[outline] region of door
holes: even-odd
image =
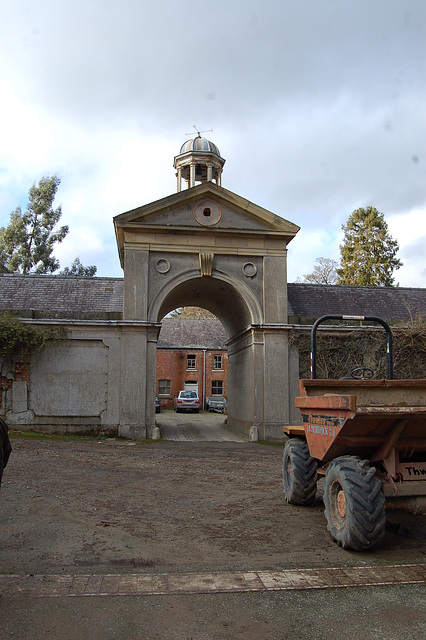
[[[187,391],[195,391],[198,397],[198,382],[196,381],[191,381],[189,380],[184,382],[184,390]]]

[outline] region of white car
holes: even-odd
[[[199,397],[195,391],[186,391],[184,390],[179,392],[178,396],[174,398],[174,409],[176,412],[187,411],[192,411],[198,413],[201,405]]]

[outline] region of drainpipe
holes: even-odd
[[[205,405],[206,391],[205,386],[206,388],[206,349],[203,349],[203,403],[202,407],[204,411]]]

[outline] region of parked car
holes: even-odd
[[[206,408],[209,411],[216,411],[222,413],[227,409],[227,403],[225,398],[221,396],[206,397]]]
[[[158,399],[158,397],[156,397],[155,400],[155,413],[160,413],[161,409],[161,407],[160,403]]]
[[[200,410],[200,399],[195,391],[190,391],[184,390],[179,392],[178,396],[174,398],[174,409],[176,412],[185,411],[192,411],[198,413]]]

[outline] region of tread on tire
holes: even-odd
[[[355,456],[342,456],[332,461],[327,469],[324,484],[324,501],[327,526],[332,538],[344,549],[363,550],[372,548],[378,544],[384,535],[386,518],[385,511],[385,498],[382,491],[382,483],[376,475],[376,469],[369,464],[368,460],[363,460]]]
[[[306,442],[298,438],[292,438],[286,442],[284,449],[283,462],[283,478],[284,494],[286,499],[290,504],[303,505],[307,505],[313,502],[315,498],[317,485],[317,461],[310,456],[308,446]]]

